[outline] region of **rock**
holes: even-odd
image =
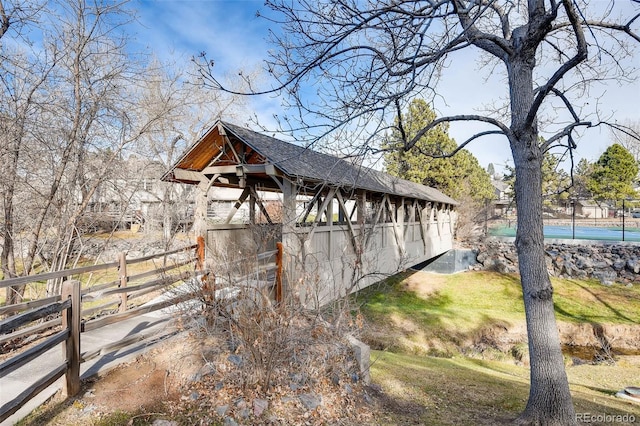
[[[268,401],[263,399],[255,399],[253,402],[253,409],[254,415],[259,418],[268,407]]]
[[[505,258],[512,263],[517,263],[518,259],[517,260],[517,255],[515,252],[507,251],[504,255]]]
[[[157,419],[153,421],[152,426],[178,426],[178,422],[174,421],[167,420],[163,419]]]
[[[494,264],[495,270],[500,273],[509,273],[509,267],[505,260],[501,259],[497,259]]]
[[[559,251],[556,249],[548,249],[547,251],[546,249],[546,254],[552,258],[555,258],[559,256]]]
[[[85,414],[91,413],[97,409],[96,405],[92,404],[90,404],[83,408],[82,412]]]
[[[611,263],[606,261],[607,260],[600,260],[602,261],[597,261],[593,263],[593,268],[596,269],[604,269],[609,268],[610,265],[611,267]]]
[[[575,276],[581,279],[586,279],[589,277],[589,273],[588,272],[584,270],[578,269],[579,270],[575,271]]]
[[[637,258],[634,257],[627,260],[626,265],[627,270],[636,274],[640,273],[640,263]]]
[[[618,259],[613,262],[612,266],[615,271],[620,271],[625,267],[626,263],[627,262],[623,259]]]
[[[199,375],[200,373],[201,377],[207,376],[215,373],[217,371],[216,370],[215,366],[211,363],[207,363],[201,367],[198,373]]]
[[[370,347],[366,344],[357,339],[353,335],[348,335],[347,338],[351,346],[354,353],[355,358],[359,368],[359,376],[365,384],[370,384]]]
[[[243,362],[243,360],[241,356],[234,354],[232,354],[227,357],[227,359],[228,361],[235,365],[239,367],[242,366]]]
[[[247,408],[247,404],[245,400],[243,398],[239,398],[235,403],[235,406],[239,409],[243,409]]]
[[[577,271],[577,270],[576,266],[570,261],[568,260],[564,262],[563,269],[563,273],[570,277],[573,276],[575,271]]]
[[[234,419],[230,417],[226,417],[224,420],[224,426],[238,426],[238,424]]]
[[[223,405],[215,408],[215,412],[221,417],[224,417],[228,410],[229,406],[227,405]]]
[[[490,257],[489,256],[487,252],[480,252],[479,254],[478,252],[477,259],[478,263],[479,263],[484,265],[486,260]]]
[[[603,271],[596,271],[593,273],[593,277],[599,280],[603,285],[610,286],[614,283],[618,275],[613,271],[609,270],[605,270]]]
[[[322,397],[317,394],[302,394],[298,396],[298,397],[303,406],[308,410],[311,411],[315,409],[322,404]]]
[[[340,383],[340,378],[337,374],[333,373],[332,375],[331,373],[331,381],[334,385],[338,386]]]
[[[592,260],[586,257],[582,256],[577,256],[575,260],[575,264],[577,268],[584,269],[593,268],[593,264]]]

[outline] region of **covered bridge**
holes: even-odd
[[[305,305],[322,306],[338,297],[367,286],[389,275],[435,257],[452,248],[456,201],[435,189],[394,177],[340,158],[289,143],[219,120],[196,142],[184,154],[161,179],[167,181],[198,185],[194,223],[196,234],[206,237],[207,257],[224,257],[241,251],[244,255],[252,255],[275,248],[277,242],[281,242],[284,249],[284,295],[298,297]],[[237,200],[224,220],[213,221],[207,217],[208,195],[213,187],[236,188]],[[238,223],[236,213],[242,206],[248,206],[248,220]],[[267,193],[278,193],[277,201],[271,196],[266,198]]]

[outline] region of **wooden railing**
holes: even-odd
[[[204,239],[199,239],[198,244],[162,253],[129,260],[123,252],[116,262],[5,280],[0,282],[0,288],[60,278],[67,278],[63,283],[61,295],[0,307],[0,315],[14,314],[0,322],[0,343],[9,341],[61,326],[61,330],[25,351],[6,360],[0,364],[0,379],[40,356],[57,345],[62,344],[65,361],[36,381],[28,388],[0,408],[0,423],[12,415],[27,402],[64,375],[63,393],[71,397],[80,391],[80,364],[100,354],[104,348],[80,354],[80,333],[174,305],[194,297],[194,293],[182,292],[174,297],[155,303],[131,307],[132,300],[203,273]],[[189,253],[187,258],[169,265],[132,275],[127,274],[128,266],[181,253]],[[82,289],[80,280],[69,278],[92,272],[116,268],[118,272],[118,279]],[[120,341],[108,344],[108,349],[113,350],[130,345],[141,337],[131,336]],[[83,310],[82,303],[112,297],[112,300]],[[109,308],[118,310],[116,314],[93,317]],[[188,268],[189,264],[194,264],[195,268]]]

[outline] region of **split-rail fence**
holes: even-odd
[[[40,378],[34,378],[32,385],[0,407],[0,422],[4,421],[37,395],[64,375],[63,392],[65,396],[72,396],[80,392],[80,364],[104,353],[107,348],[109,352],[126,347],[144,339],[143,335],[129,336],[117,342],[113,342],[104,347],[81,353],[80,348],[81,333],[96,329],[128,319],[179,304],[198,296],[197,286],[190,287],[190,291],[169,292],[160,301],[135,305],[132,301],[150,293],[169,288],[179,283],[199,278],[208,272],[204,269],[204,239],[199,239],[197,244],[170,251],[129,260],[124,253],[120,253],[117,261],[108,263],[8,279],[0,281],[0,289],[55,279],[63,279],[61,294],[11,305],[0,306],[0,332],[0,345],[42,333],[50,335],[37,344],[4,360],[0,365],[0,379],[38,358],[57,345],[61,345],[64,362]],[[282,254],[280,250],[258,254],[258,260],[276,259],[271,264],[276,273],[274,287],[276,299],[281,298],[281,286]],[[88,273],[117,269],[118,279],[107,282],[99,282],[83,289],[78,277]],[[170,255],[179,256],[179,260],[174,260],[168,265],[133,274],[127,272],[132,265],[159,259],[166,260]],[[82,305],[90,301],[92,306]]]

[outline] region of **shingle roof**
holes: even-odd
[[[264,157],[272,164],[289,176],[329,183],[335,185],[384,193],[457,205],[457,201],[435,189],[424,185],[401,179],[373,169],[357,165],[343,159],[289,143],[222,121],[224,128]]]
[[[344,187],[351,189],[361,189],[375,192],[455,205],[459,204],[455,200],[433,188],[395,177],[373,169],[357,165],[343,159],[290,143],[229,123],[220,121],[228,136],[236,138],[266,159],[267,164],[272,164],[284,174],[292,178],[300,178],[306,181],[325,182],[330,185]],[[200,141],[193,145],[182,158],[186,158],[191,151],[203,151],[199,144],[205,140],[204,135]],[[181,159],[173,168],[181,164]],[[216,124],[210,128],[216,129]]]

